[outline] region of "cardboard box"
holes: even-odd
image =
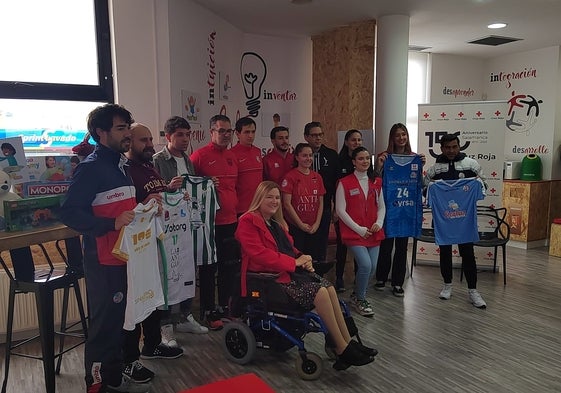
[[[79,161],[77,156],[39,155],[35,156],[28,156],[26,159],[29,177],[28,181],[43,182],[53,182],[68,181]]]
[[[53,196],[49,196],[33,198],[29,198],[12,201],[3,201],[4,205],[4,215],[6,231],[18,231],[36,228],[51,225],[59,221],[59,214],[62,197],[58,194]]]

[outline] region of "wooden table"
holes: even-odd
[[[40,244],[72,237],[80,235],[76,232],[63,224],[56,224],[56,225],[29,230],[28,231],[0,232],[0,251],[5,251],[18,248],[25,247],[36,244]]]

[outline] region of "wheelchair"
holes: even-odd
[[[308,333],[322,333],[325,337],[325,350],[327,357],[331,360],[336,360],[336,355],[325,324],[315,312],[303,310],[288,297],[280,286],[275,281],[279,274],[247,272],[247,296],[231,299],[231,315],[235,317],[234,321],[225,324],[222,345],[226,357],[231,361],[238,364],[244,365],[252,361],[258,347],[279,352],[284,352],[295,346],[299,349],[295,365],[298,376],[305,380],[313,380],[318,379],[323,370],[322,358],[315,353],[307,351],[303,340]],[[358,330],[346,304],[340,299],[340,303],[350,335],[360,341]]]

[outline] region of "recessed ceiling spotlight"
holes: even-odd
[[[295,5],[301,5],[308,4],[312,2],[312,0],[290,0],[291,3]]]
[[[503,28],[507,26],[507,24],[502,22],[496,22],[498,23],[493,23],[488,25],[487,27],[490,29],[499,29]]]

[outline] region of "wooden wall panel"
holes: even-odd
[[[347,130],[351,128],[364,129],[372,129],[373,116],[375,20],[356,23],[343,27],[312,37],[313,45],[313,91],[312,114],[313,120],[321,121],[325,135],[325,144],[333,148],[337,147],[337,130]]]

